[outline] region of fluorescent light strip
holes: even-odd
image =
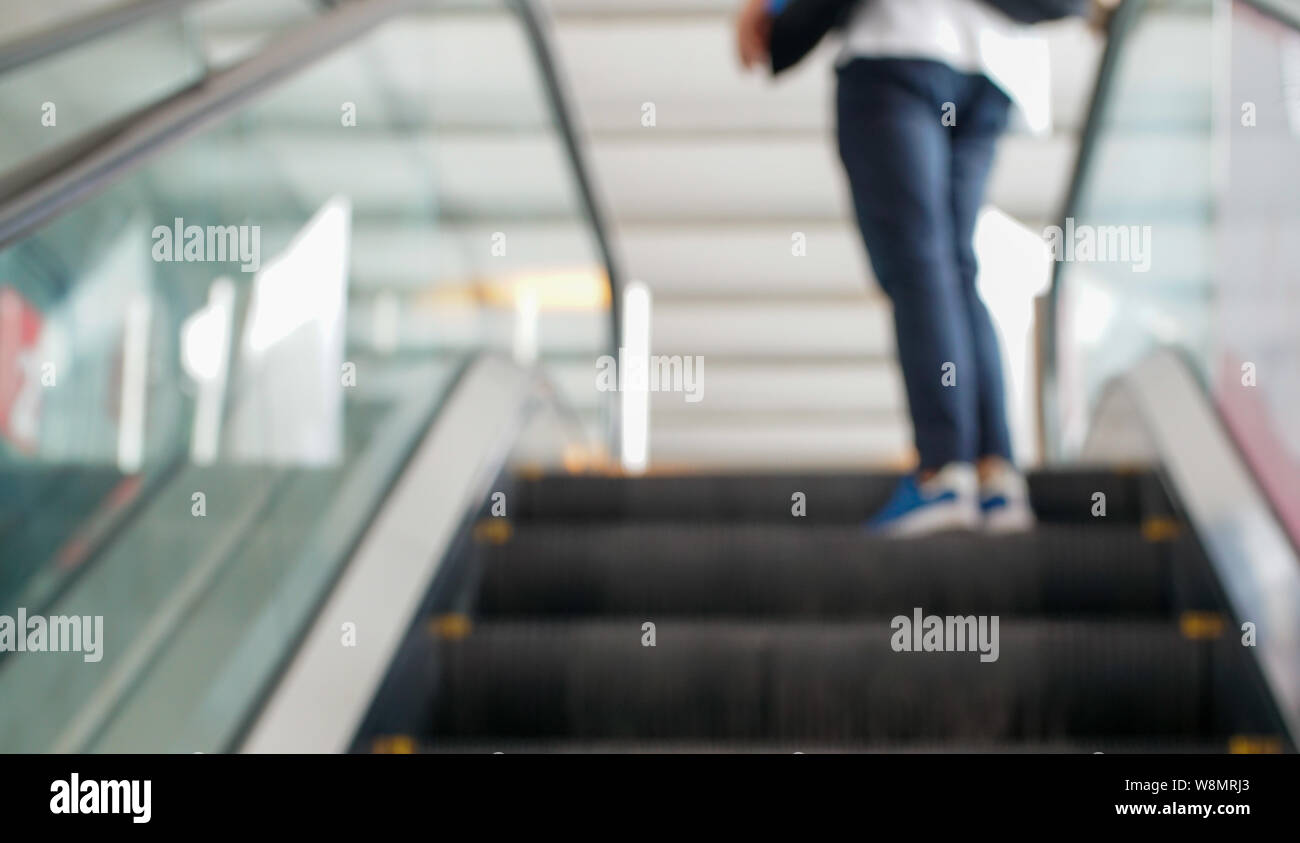
[[[618,378],[622,404],[622,465],[627,472],[635,474],[643,472],[647,466],[649,413],[648,377],[633,378],[630,372],[618,371]],[[623,329],[624,349],[620,349],[619,366],[636,366],[644,369],[643,375],[648,375],[651,339],[651,293],[642,282],[634,281],[625,288],[623,295]]]

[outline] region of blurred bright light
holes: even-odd
[[[187,372],[197,383],[198,391],[192,428],[190,453],[193,463],[206,465],[215,461],[218,452],[228,370],[235,297],[235,288],[231,279],[222,277],[214,281],[210,288],[207,304],[184,321],[181,329],[182,361]]]
[[[182,323],[181,330],[182,362],[187,374],[196,381],[213,381],[224,376],[229,348],[230,321],[232,315],[234,291],[232,282],[226,278],[215,280],[210,289],[207,304],[191,315]]]
[[[620,370],[617,375],[623,387],[621,393],[622,445],[622,465],[628,473],[642,473],[646,468],[648,457],[649,396],[647,378],[640,381],[647,388],[629,388],[625,385],[634,381],[629,373]],[[624,354],[620,354],[620,366],[627,364],[649,366],[651,339],[651,293],[642,282],[634,281],[624,289],[622,322]]]
[[[146,293],[138,293],[131,299],[127,309],[124,328],[117,452],[117,465],[124,474],[131,474],[140,470],[143,459],[147,391],[149,334],[152,313],[150,299]]]
[[[1042,236],[994,207],[989,206],[983,209],[977,221],[975,245],[980,267],[978,287],[998,333],[1003,355],[1008,420],[1018,460],[1027,463],[1037,460],[1038,422],[1035,388],[1037,376],[1034,348],[1034,299],[1049,288],[1052,264],[1050,251]]]
[[[336,196],[328,202],[298,234],[286,250],[267,263],[257,275],[245,343],[249,351],[255,355],[264,351],[290,335],[299,328],[310,323],[331,324],[341,318],[342,300],[336,293],[348,264],[348,232],[351,215],[350,201]]]
[[[1094,347],[1107,333],[1115,313],[1115,300],[1112,294],[1099,284],[1090,282],[1081,274],[1076,280],[1076,290],[1072,300],[1073,310],[1071,317],[1072,333],[1081,344]]]
[[[341,194],[326,201],[273,258],[265,261],[255,280],[237,367],[238,390],[232,390],[224,425],[228,456],[236,461],[304,465],[329,465],[338,462],[343,448],[343,361],[351,232],[351,201]]]
[[[530,367],[536,363],[538,353],[539,317],[539,305],[537,288],[530,284],[523,284],[515,288],[515,321],[513,341],[513,358],[521,366]]]
[[[991,76],[996,80],[1015,81],[1010,87],[1014,89],[1019,113],[1030,131],[1036,134],[1044,134],[1050,131],[1052,122],[1051,103],[1051,66],[1048,40],[1032,34],[1020,32],[1011,35],[992,29],[985,29],[979,35],[979,50]]]

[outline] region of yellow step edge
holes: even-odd
[[[546,474],[546,470],[542,464],[535,462],[530,462],[517,465],[513,467],[513,473],[516,478],[523,481],[534,481],[542,479]]]
[[[489,518],[478,521],[473,528],[473,538],[476,543],[483,544],[502,545],[511,540],[513,533],[513,528],[508,519],[502,518]]]
[[[1217,612],[1201,611],[1184,611],[1179,618],[1179,626],[1181,634],[1186,638],[1193,640],[1204,640],[1215,639],[1221,636],[1226,628],[1226,622],[1222,614]]]
[[[1144,518],[1141,526],[1142,536],[1145,541],[1152,543],[1172,541],[1182,533],[1182,525],[1177,519],[1161,516]]]
[[[571,444],[563,448],[562,461],[563,470],[570,475],[582,475],[586,474],[607,475],[621,471],[621,465],[611,457],[607,449],[602,446]]]
[[[371,750],[372,754],[414,754],[416,750],[416,742],[408,735],[387,735],[378,737],[372,741]]]
[[[472,630],[472,621],[467,615],[460,613],[446,613],[432,618],[428,624],[430,634],[438,638],[446,640],[460,640],[468,636]]]
[[[1233,754],[1280,754],[1283,750],[1281,738],[1274,736],[1235,735],[1230,738],[1228,744],[1228,753]]]

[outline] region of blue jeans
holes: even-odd
[[[878,282],[892,301],[898,353],[922,469],[937,469],[947,463],[997,455],[1011,460],[1000,350],[994,327],[976,287],[977,265],[972,238],[997,140],[1007,123],[1010,102],[1006,95],[983,75],[961,73],[940,62],[916,59],[855,59],[837,71],[838,146],[850,183],[858,224]]]

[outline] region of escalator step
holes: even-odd
[[[951,741],[994,743],[1106,737],[1114,739],[1210,738],[1209,725],[1218,722],[1206,703],[1210,663],[1222,655],[1215,643],[1181,637],[1176,624],[1001,622],[998,661],[984,663],[976,652],[894,653],[889,623],[825,623],[755,624],[658,622],[655,647],[643,646],[641,619],[595,623],[490,623],[477,626],[470,635],[439,640],[435,648],[440,687],[431,724],[434,739],[495,738],[607,740],[819,741],[857,743]]]
[[[1170,611],[1171,573],[1161,544],[1146,541],[1137,528],[1105,524],[1044,526],[1028,534],[1003,536],[949,534],[908,541],[875,538],[854,527],[726,525],[717,526],[615,525],[523,525],[506,544],[486,548],[477,607],[481,615],[573,615],[654,613],[673,616],[888,616],[920,606],[939,613],[1106,613],[1112,615],[1160,614]]]
[[[1104,737],[1077,741],[938,744],[934,743],[842,743],[799,741],[772,742],[758,741],[658,741],[626,739],[617,741],[579,741],[568,739],[533,740],[503,739],[410,741],[399,746],[403,751],[442,754],[661,754],[772,754],[919,753],[998,754],[1128,754],[1146,753],[1169,754],[1221,754],[1229,750],[1229,740],[1182,739],[1150,740],[1118,740]],[[387,738],[380,738],[358,751],[379,752],[392,751]]]
[[[784,522],[791,517],[792,494],[802,491],[806,500],[806,520],[816,523],[858,523],[884,503],[898,479],[896,474],[820,474],[792,475],[725,475],[652,476],[633,478],[586,475],[551,475],[519,482],[510,516],[518,520],[593,520],[602,519]],[[1143,473],[1119,473],[1108,470],[1078,470],[1030,473],[1028,477],[1033,503],[1042,521],[1092,521],[1095,493],[1105,494],[1106,516],[1110,521],[1136,521],[1143,513],[1144,501],[1164,495],[1154,475]]]

